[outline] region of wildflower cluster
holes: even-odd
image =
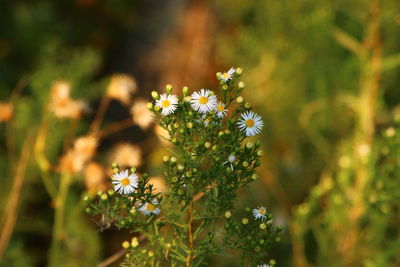
[[[224,248],[235,248],[244,251],[251,251],[251,254],[243,254],[242,265],[263,263],[268,254],[268,249],[275,240],[276,231],[271,223],[271,216],[263,206],[254,210],[252,216],[255,223],[245,223],[246,228],[238,228],[230,219],[226,224],[225,230],[227,236],[224,244],[218,244],[216,236],[218,224],[223,223],[227,210],[233,210],[238,190],[259,177],[254,171],[260,164],[260,158],[263,153],[260,147],[260,142],[243,142],[247,137],[259,134],[263,127],[263,122],[260,116],[251,110],[251,106],[240,94],[244,87],[244,83],[238,80],[242,70],[233,68],[225,73],[216,73],[221,85],[218,93],[208,89],[201,89],[190,94],[187,86],[182,89],[182,98],[174,94],[172,85],[167,85],[164,93],[152,92],[154,103],[147,103],[147,108],[153,112],[161,128],[168,132],[168,140],[175,148],[163,157],[164,169],[168,191],[155,194],[147,175],[140,177],[133,170],[122,170],[115,166],[112,181],[114,188],[105,193],[100,192],[96,198],[86,198],[89,205],[87,211],[92,214],[102,214],[102,225],[115,225],[120,228],[128,228],[134,235],[131,242],[125,241],[122,246],[128,250],[123,266],[144,266],[148,264],[170,263],[173,267],[178,264],[189,266],[201,264],[207,256],[220,253]],[[260,239],[266,242],[257,246],[250,243],[241,246],[236,238]]]

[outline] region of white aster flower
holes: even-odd
[[[154,214],[159,214],[161,209],[157,208],[158,203],[157,199],[155,199],[150,202],[152,203],[147,202],[142,205],[138,210],[144,214],[144,215],[148,216]]]
[[[225,109],[225,104],[224,104],[221,102],[219,102],[216,107],[215,109],[216,115],[217,117],[221,118],[225,117],[227,113],[227,109]]]
[[[211,91],[209,90],[201,89],[200,91],[196,92],[194,92],[191,96],[191,105],[193,109],[201,113],[206,113],[211,111],[214,110],[217,105],[217,97],[214,95],[210,95]]]
[[[261,130],[263,127],[263,122],[260,115],[257,114],[251,111],[247,111],[249,112],[242,113],[240,118],[238,122],[239,129],[243,131],[248,136],[253,136],[261,132]]]
[[[232,79],[233,74],[235,73],[235,69],[234,68],[230,68],[227,72],[222,73],[219,78],[223,81],[226,82]]]
[[[267,209],[263,206],[261,206],[255,209],[253,209],[253,216],[257,219],[261,219],[263,222],[267,217],[266,218],[267,213]]]
[[[133,172],[130,176],[128,170],[127,170],[114,174],[112,177],[113,181],[112,182],[114,185],[114,190],[119,193],[122,194],[129,194],[133,192],[138,186],[138,176],[134,173]]]
[[[224,162],[224,164],[230,163],[231,168],[233,171],[233,163],[236,162],[236,156],[233,154],[232,154],[228,157],[228,161]]]
[[[176,95],[162,94],[158,100],[156,102],[156,106],[160,107],[162,109],[161,114],[164,115],[169,115],[173,113],[176,109],[178,104],[178,99]]]

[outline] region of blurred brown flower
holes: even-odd
[[[89,193],[93,194],[100,190],[104,192],[107,188],[106,181],[106,174],[104,168],[99,164],[93,161],[91,161],[85,166],[84,171],[84,177],[85,185]]]
[[[142,163],[142,152],[140,148],[138,146],[127,143],[121,143],[116,146],[113,150],[111,157],[111,162],[116,162],[119,166],[128,167],[139,167]]]
[[[170,139],[170,137],[169,132],[157,124],[156,127],[155,126],[154,131],[157,136],[161,142],[162,143],[165,145],[169,145],[172,144],[168,141],[166,141]]]
[[[85,109],[87,109],[86,104],[82,101],[74,100],[70,98],[70,86],[68,82],[62,81],[58,81],[53,84],[51,91],[50,110],[54,113],[56,117],[61,118],[79,118],[82,114]]]
[[[115,99],[125,104],[129,103],[131,94],[133,94],[137,89],[137,85],[135,80],[131,77],[127,75],[121,74],[114,74],[111,79],[111,81],[107,89],[107,95],[111,98]]]
[[[13,107],[11,103],[1,102],[0,103],[0,122],[5,122],[9,121],[12,117],[13,113]]]
[[[133,117],[133,121],[138,125],[144,130],[148,129],[152,124],[154,120],[152,112],[147,108],[147,102],[143,100],[139,100],[135,102],[131,108],[131,113]]]

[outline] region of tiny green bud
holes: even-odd
[[[107,194],[102,194],[101,196],[101,200],[107,200],[108,198]]]
[[[181,189],[178,190],[178,195],[183,195],[184,193],[185,192]]]
[[[245,225],[247,225],[249,221],[247,218],[243,218],[242,220],[242,224]]]
[[[255,252],[258,252],[262,249],[258,246],[256,246],[254,249]]]
[[[238,96],[236,99],[236,102],[239,104],[243,103],[244,99],[242,96]]]
[[[147,179],[149,176],[149,174],[147,173],[143,173],[142,175],[143,179]]]
[[[263,151],[261,150],[259,150],[256,152],[257,156],[261,157],[263,155]]]
[[[127,249],[131,246],[130,245],[128,241],[124,241],[122,244],[122,247],[126,249]]]
[[[85,210],[86,213],[89,214],[91,213],[91,210],[88,206]]]
[[[232,214],[231,211],[226,211],[224,215],[226,219],[227,219],[231,218]]]
[[[179,133],[183,134],[184,133],[184,129],[182,127],[180,130],[179,128]]]
[[[194,114],[192,111],[189,111],[188,114],[191,118]]]
[[[205,148],[209,149],[210,148],[212,144],[209,142],[205,142],[204,145]]]
[[[246,102],[244,106],[246,110],[247,109],[250,109],[251,108],[251,104],[248,102]]]
[[[261,223],[259,226],[260,229],[262,230],[266,229],[267,225],[265,223]]]
[[[87,202],[90,200],[89,196],[85,195],[83,198],[84,201]]]
[[[266,242],[265,241],[264,239],[260,239],[259,242],[260,245],[262,245]]]
[[[172,91],[172,85],[171,84],[167,84],[165,90],[166,88],[166,91],[169,95]]]
[[[193,127],[193,123],[189,122],[186,124],[187,128],[191,129]]]
[[[254,147],[254,144],[251,142],[247,142],[245,146],[246,146],[247,149],[250,149]]]
[[[180,164],[178,164],[177,168],[179,172],[182,172],[184,169],[184,165]]]
[[[248,207],[246,207],[245,210],[245,212],[250,212],[252,210]]]
[[[172,163],[176,163],[177,162],[177,158],[173,156],[173,157],[170,158],[170,162]]]
[[[242,72],[244,70],[241,68],[238,68],[237,67],[236,72],[239,76]]]
[[[216,151],[218,148],[217,144],[216,146],[215,144],[212,148],[213,151]]]
[[[151,250],[149,250],[148,255],[149,257],[153,257],[154,256],[154,252]]]
[[[174,129],[175,128],[179,128],[180,124],[176,122],[176,123],[173,124]]]
[[[227,167],[226,170],[227,173],[231,173],[232,171],[231,167]]]
[[[260,166],[261,162],[260,164],[260,160],[259,162],[258,160],[254,162],[254,166],[256,167]]]
[[[191,96],[185,96],[183,100],[185,102],[190,102],[191,100]]]
[[[167,243],[166,246],[167,248],[171,248],[172,244],[171,246],[171,243]]]
[[[163,157],[163,161],[166,162],[167,162],[171,159],[170,158],[168,155],[164,155]]]
[[[283,227],[281,226],[277,226],[276,228],[277,232],[281,232],[283,229]]]
[[[256,147],[257,148],[261,146],[261,142],[260,141],[256,141],[255,145]]]
[[[227,84],[224,84],[222,87],[223,90],[228,90],[228,88],[229,88]]]
[[[175,176],[171,178],[171,181],[175,183],[178,181],[178,177]]]
[[[245,87],[245,83],[242,81],[241,80],[238,84],[239,89],[240,88],[244,88]]]
[[[130,169],[131,173],[136,173],[137,169],[134,167],[133,167]]]
[[[151,92],[151,96],[152,96],[154,100],[158,100],[160,97],[158,92],[154,91]]]
[[[131,245],[134,249],[135,248],[139,246],[139,241],[137,237],[133,237],[131,241]]]
[[[270,265],[275,265],[276,263],[277,262],[273,259],[272,258],[269,262]]]
[[[256,180],[260,177],[256,174],[254,174],[251,176],[252,180]]]
[[[177,143],[177,138],[175,137],[174,136],[171,140],[172,143]]]
[[[113,168],[113,173],[118,173],[119,172],[119,168]]]
[[[192,171],[193,174],[196,174],[198,172],[197,168],[193,168]]]
[[[108,195],[112,196],[114,194],[114,190],[112,189],[110,189],[107,191]]]
[[[153,103],[149,102],[146,104],[147,109],[151,111],[152,111],[154,107]]]
[[[212,91],[210,91],[209,94],[209,96],[212,96],[216,94]]]
[[[224,132],[223,131],[219,131],[218,136],[219,137],[223,137],[224,136]]]
[[[185,174],[186,177],[191,177],[192,176],[192,172],[191,171],[187,171]]]
[[[112,168],[115,169],[113,168],[118,168],[118,165],[116,161],[112,162]]]
[[[158,112],[160,109],[160,107],[159,106],[155,106],[154,109],[154,111]]]
[[[187,86],[185,86],[182,88],[182,92],[183,96],[186,96],[188,94],[188,90],[189,90]]]
[[[242,164],[242,166],[246,168],[247,167],[249,166],[249,162],[245,161],[243,161]]]
[[[228,129],[226,129],[225,132],[225,134],[230,134],[232,132]]]

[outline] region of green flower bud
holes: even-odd
[[[192,171],[193,174],[196,174],[198,172],[197,168],[193,168]]]
[[[130,247],[130,243],[128,241],[124,241],[122,244],[122,247],[126,249],[128,249]]]
[[[167,162],[171,159],[170,158],[168,155],[164,155],[163,157],[163,161],[166,162]]]
[[[154,91],[151,92],[151,96],[152,96],[154,100],[158,100],[160,97],[158,92]]]
[[[247,168],[249,166],[249,162],[245,161],[243,161],[242,164],[243,167]]]
[[[158,106],[154,106],[154,111],[158,112],[160,109],[160,107]]]
[[[243,103],[244,99],[242,96],[238,96],[236,99],[236,102],[239,104]]]
[[[209,94],[209,96],[212,96],[216,94],[212,91],[210,91]]]
[[[184,193],[185,192],[181,189],[178,190],[178,195],[183,195]]]
[[[182,172],[184,169],[184,165],[180,164],[178,164],[177,168],[179,172]]]
[[[136,173],[137,169],[134,167],[133,167],[130,169],[131,173]]]
[[[193,117],[194,113],[191,111],[189,111],[188,114],[190,117]]]
[[[270,265],[275,265],[276,263],[277,262],[273,259],[272,258],[269,262]]]
[[[175,176],[171,178],[171,181],[175,183],[178,182],[178,177]]]
[[[240,88],[244,88],[245,87],[245,83],[242,81],[241,80],[238,84],[239,89]]]
[[[252,210],[248,207],[246,207],[245,210],[245,212],[250,212]]]
[[[260,229],[262,230],[266,229],[267,225],[265,223],[261,223],[259,226]]]
[[[182,127],[180,130],[179,128],[179,133],[183,134],[184,133],[184,129]]]
[[[173,124],[174,129],[175,128],[179,128],[180,124],[177,122]]]
[[[236,72],[239,76],[242,72],[244,70],[241,68],[238,68],[237,67]]]
[[[254,162],[254,166],[256,167],[260,166],[261,162],[260,164],[260,160],[259,162],[258,160]]]
[[[212,148],[213,151],[216,151],[218,148],[217,144],[216,146],[215,144]]]
[[[85,210],[86,213],[89,214],[91,213],[91,210],[88,206]]]
[[[204,145],[205,148],[209,149],[210,148],[212,144],[209,142],[205,142]]]
[[[102,194],[101,196],[101,200],[105,200],[104,201],[108,199],[108,198],[107,194]]]
[[[251,176],[252,180],[256,180],[260,177],[256,174],[254,174]]]
[[[229,88],[227,84],[224,84],[222,87],[223,90],[228,90]]]
[[[260,141],[256,141],[255,145],[256,147],[257,148],[261,146],[261,142]]]
[[[226,133],[227,135],[231,133],[232,132],[228,129],[226,129],[225,131],[225,135]]]
[[[149,102],[146,104],[147,109],[151,111],[153,111],[154,106],[153,103]]]
[[[262,239],[260,241],[259,239],[259,244],[262,245],[266,242],[264,241],[266,240]]]
[[[242,220],[242,224],[245,225],[247,225],[249,221],[248,218],[243,218]]]
[[[246,146],[247,149],[252,149],[254,146],[255,145],[251,142],[247,142],[245,146]]]
[[[263,151],[261,150],[259,150],[256,152],[257,156],[261,157],[263,155]]]
[[[189,122],[186,124],[187,128],[191,129],[193,126],[194,125],[190,122]]]
[[[153,257],[154,256],[154,252],[151,250],[149,250],[148,255],[149,257]]]
[[[134,249],[135,248],[139,246],[139,241],[137,237],[133,237],[131,241],[131,245]]]
[[[185,101],[183,102],[190,102],[191,100],[191,96],[185,96],[183,100]]]
[[[171,248],[172,244],[171,246],[171,243],[167,243],[166,246],[167,248]]]
[[[90,200],[89,196],[85,195],[83,198],[84,201],[87,202]]]
[[[119,172],[119,168],[113,168],[113,173],[118,173]]]
[[[218,136],[219,137],[223,137],[224,136],[224,132],[223,131],[219,131]]]
[[[116,161],[112,162],[112,167],[113,169],[117,168],[118,170],[118,165]]]
[[[226,211],[224,215],[226,219],[227,219],[231,218],[232,214],[230,211]]]
[[[254,249],[255,252],[258,252],[262,249],[258,246],[256,246]]]
[[[248,102],[246,102],[244,106],[246,110],[247,109],[250,109],[251,108],[251,104]]]
[[[226,170],[227,173],[231,173],[232,171],[231,167],[227,167]]]
[[[191,171],[187,171],[185,174],[186,177],[191,177],[192,176],[192,172]]]
[[[182,88],[182,92],[183,96],[186,96],[188,94],[188,90],[189,90],[187,86],[185,86]]]
[[[173,157],[170,158],[170,162],[172,163],[176,163],[177,162],[177,158],[173,156]]]
[[[169,95],[172,91],[172,85],[171,84],[167,84],[165,90],[166,88],[166,91]]]
[[[109,189],[107,192],[109,196],[112,196],[113,195],[115,191],[113,189]]]
[[[176,137],[175,137],[171,139],[171,142],[175,144],[178,142]]]

